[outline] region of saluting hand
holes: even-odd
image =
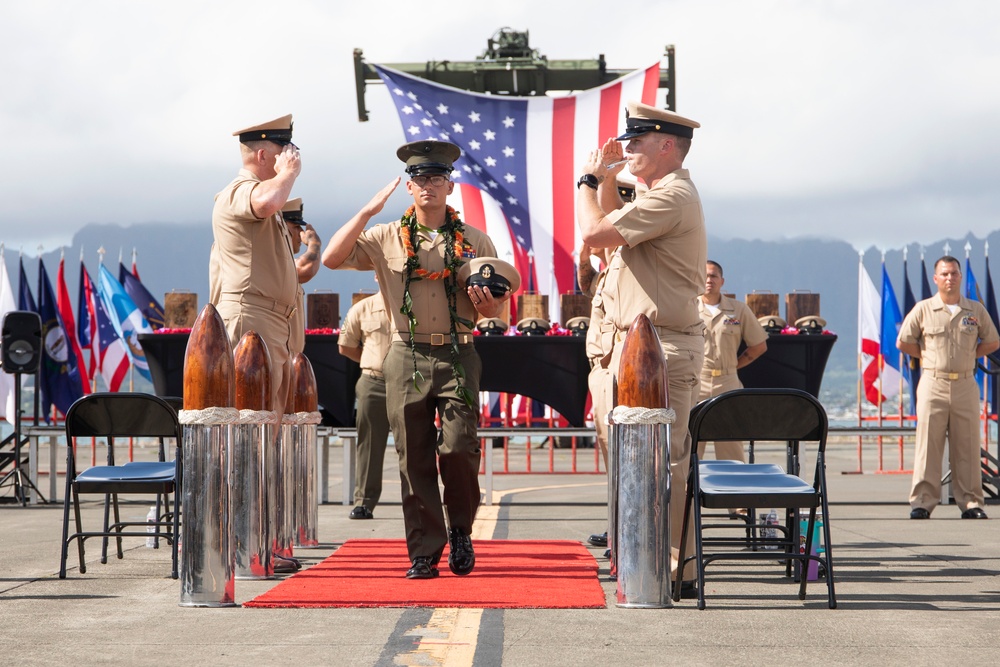
[[[280,174],[287,173],[296,176],[301,172],[301,161],[299,149],[292,144],[287,144],[276,157],[274,169],[276,174]]]
[[[361,213],[370,218],[380,213],[389,198],[401,181],[401,177],[397,177],[380,191],[362,208]]]

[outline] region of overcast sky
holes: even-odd
[[[641,3],[519,1],[484,3],[179,0],[169,2],[35,0],[6,4],[0,24],[0,119],[7,148],[0,170],[4,207],[0,217],[0,241],[29,255],[70,243],[74,232],[87,223],[209,223],[213,198],[240,166],[233,130],[292,112],[304,167],[295,189],[324,239],[400,169],[394,149],[405,140],[385,86],[370,85],[366,98],[372,121],[358,123],[354,88],[352,50],[362,48],[369,63],[473,60],[501,26],[530,31],[530,45],[551,59],[595,58],[603,53],[611,69],[642,67],[660,58],[667,43],[677,46],[678,111],[702,123],[687,163],[704,199],[709,233],[725,238],[823,237],[844,239],[859,248],[893,248],[971,233],[981,237],[1000,226],[1000,4],[994,1],[866,0],[825,1],[669,0]]]

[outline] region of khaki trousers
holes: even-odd
[[[932,372],[923,372],[917,390],[917,412],[916,443],[910,503],[912,508],[922,508],[931,511],[939,504],[941,496],[942,464],[945,439],[949,444],[949,457],[953,495],[956,503],[961,510],[984,506],[984,494],[982,485],[979,404],[979,388],[974,376],[953,381],[934,377]]]
[[[689,414],[699,395],[699,376],[703,365],[704,351],[704,337],[675,334],[661,335],[660,340],[666,360],[668,378],[669,406],[676,413],[676,421],[669,426],[671,487],[670,502],[671,542],[671,578],[676,571],[684,509],[687,479],[690,465],[690,434],[688,428]],[[624,338],[624,331],[616,337],[610,367],[617,375]],[[696,566],[692,560],[684,570],[683,580],[690,581],[696,579]],[[688,536],[689,556],[694,550],[693,520],[689,525]]]
[[[362,374],[356,384],[358,438],[357,442],[356,481],[354,493],[354,506],[363,506],[372,512],[377,506],[382,490],[384,456],[390,430],[386,406],[385,379],[371,376],[368,372],[362,370]]]
[[[408,343],[395,341],[391,344],[383,369],[386,385],[387,411],[399,458],[403,516],[410,561],[419,556],[428,557],[436,564],[448,539],[444,506],[447,510],[450,527],[463,529],[469,535],[480,501],[478,475],[481,453],[477,432],[478,406],[469,407],[456,393],[450,345],[415,344],[416,366],[423,378],[415,383],[413,377],[413,357]],[[465,387],[474,396],[478,396],[482,363],[472,343],[459,346],[459,360],[465,371]],[[434,421],[436,413],[440,415],[441,425],[440,439]],[[443,485],[443,505],[438,483],[438,468]]]

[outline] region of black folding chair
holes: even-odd
[[[691,436],[691,460],[680,546],[679,562],[696,561],[698,573],[698,607],[704,610],[705,568],[714,560],[784,561],[787,575],[793,574],[793,563],[800,582],[799,599],[805,600],[808,566],[813,560],[825,567],[829,608],[836,608],[825,462],[828,421],[822,405],[808,393],[792,389],[742,389],[724,393],[701,403],[693,410],[689,424]],[[703,532],[702,509],[717,510],[736,506],[751,508],[782,508],[786,510],[784,527],[776,527],[777,536],[761,536],[755,531],[739,537],[706,537]],[[704,441],[786,441],[786,468],[771,464],[743,464],[699,466],[698,444]],[[811,485],[800,477],[800,443],[816,442],[815,469]],[[822,511],[825,552],[821,555],[812,554],[814,529],[818,510]],[[804,548],[800,550],[799,511],[808,508],[809,512]],[[686,555],[688,522],[694,520],[695,554]],[[684,568],[678,567],[673,599],[679,602]]]
[[[182,432],[176,409],[163,399],[149,394],[108,392],[87,395],[75,402],[66,415],[65,425],[67,441],[66,487],[59,578],[65,578],[69,544],[77,539],[79,555],[79,572],[86,573],[84,542],[89,537],[103,537],[101,563],[107,563],[108,538],[115,537],[117,544],[117,557],[123,558],[122,537],[165,538],[172,547],[172,578],[178,578],[179,501],[181,482],[181,444]],[[131,462],[115,464],[114,439],[129,437],[159,438],[158,460],[154,462]],[[119,511],[118,494],[143,494],[156,496],[156,522],[122,522]],[[78,471],[74,449],[74,439],[84,437],[105,438],[107,446],[107,464]],[[80,496],[86,494],[105,495],[103,531],[83,531],[80,509]],[[174,461],[166,461],[165,442],[173,438],[175,445]],[[76,532],[69,536],[69,518],[71,503],[74,511]],[[126,528],[142,526],[142,531]],[[168,508],[172,494],[172,509]],[[114,521],[109,520],[112,509]]]

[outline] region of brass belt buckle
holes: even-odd
[[[292,307],[289,313],[287,314],[286,319],[290,320],[296,311],[298,307]]]
[[[435,333],[437,334],[430,334],[430,344],[433,346],[440,346],[445,344],[445,334]]]
[[[948,373],[947,375],[949,380],[958,380],[959,378],[959,374],[957,373]]]
[[[714,369],[711,371],[712,377],[718,377],[722,375],[722,371],[718,369]]]

